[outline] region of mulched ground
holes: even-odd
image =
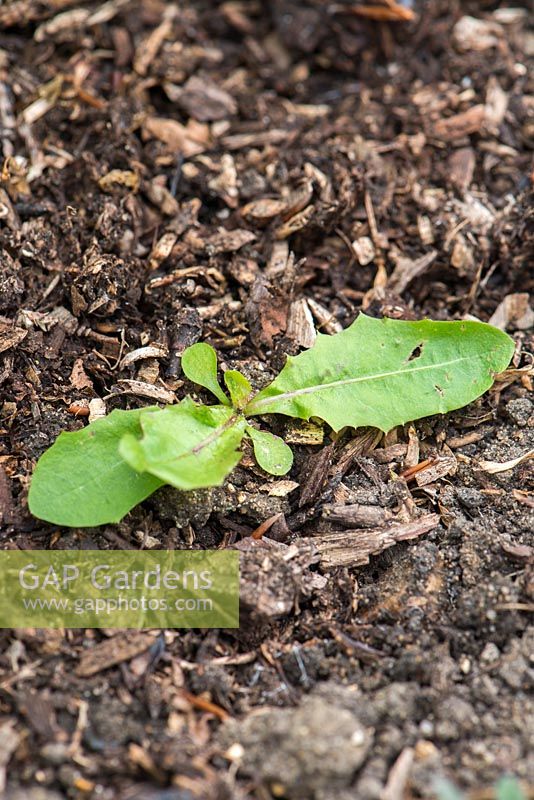
[[[479,799],[504,771],[534,783],[532,689],[534,629],[527,624],[534,608],[532,462],[494,473],[482,462],[505,462],[532,451],[534,420],[530,371],[532,263],[532,81],[528,63],[534,51],[526,5],[432,0],[411,5],[239,0],[166,3],[156,0],[122,0],[76,5],[70,0],[14,0],[0,6],[0,362],[0,517],[2,548],[201,548],[236,545],[243,551],[242,630],[146,632],[7,630],[0,634],[0,789],[9,800],[80,798],[167,800],[280,797],[310,800],[433,798],[432,779],[444,774]],[[348,325],[361,309],[376,317],[458,319],[467,315],[505,327],[518,342],[512,367],[488,395],[460,412],[406,426],[380,440],[373,431],[348,431],[335,442],[326,430],[288,422],[279,429],[296,450],[295,467],[283,481],[261,473],[248,454],[225,488],[185,496],[165,489],[114,527],[64,531],[30,518],[25,501],[32,467],[61,430],[75,430],[100,413],[178,399],[195,390],[180,373],[183,348],[201,339],[215,345],[225,368],[238,367],[260,388],[283,365],[285,357],[311,345],[317,328],[331,334]]]

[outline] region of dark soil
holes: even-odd
[[[293,0],[165,3],[160,0],[114,0],[102,5],[61,0],[13,0],[0,6],[0,322],[0,517],[2,548],[206,548],[238,545],[244,558],[241,630],[151,632],[6,630],[0,633],[0,789],[9,800],[72,798],[175,800],[282,797],[321,800],[432,798],[434,778],[444,775],[480,798],[505,771],[534,783],[533,630],[528,621],[534,607],[532,461],[492,474],[480,462],[504,462],[532,451],[534,420],[528,350],[531,343],[532,205],[533,88],[529,60],[534,51],[526,5],[436,1],[374,4],[367,19],[357,4]],[[99,409],[133,408],[195,392],[180,373],[183,348],[201,339],[216,346],[224,366],[241,368],[258,388],[321,330],[331,333],[349,325],[361,309],[376,317],[458,319],[468,315],[506,327],[518,344],[511,371],[485,397],[460,412],[415,423],[378,440],[371,431],[348,432],[336,443],[324,432],[291,423],[282,429],[295,450],[295,467],[283,482],[261,473],[247,454],[225,488],[187,496],[165,489],[115,526],[63,531],[30,517],[25,499],[34,463],[61,431],[79,429]],[[394,519],[408,526],[413,542],[391,539]],[[281,515],[261,540],[249,535],[275,514]],[[123,359],[147,344],[158,346],[147,359]],[[102,668],[79,669],[93,650]]]

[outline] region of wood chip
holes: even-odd
[[[125,387],[124,394],[132,394],[138,396],[145,397],[167,404],[173,404],[177,401],[175,393],[163,387],[155,386],[141,381],[130,379],[122,379],[117,382]]]
[[[448,162],[447,177],[451,184],[457,188],[460,192],[465,193],[471,184],[476,163],[476,157],[473,147],[463,147],[455,150],[449,155]]]
[[[457,460],[451,450],[447,453],[442,453],[436,458],[431,460],[424,468],[413,473],[413,477],[418,487],[422,487],[434,482],[439,479],[449,475],[455,474],[457,467]]]
[[[93,383],[84,370],[83,359],[79,358],[74,362],[70,377],[70,384],[78,390],[82,390],[86,388],[93,389]]]
[[[11,323],[9,321],[0,319],[0,352],[3,352],[13,347],[15,347],[19,344],[26,338],[28,331],[22,328],[16,327]]]
[[[385,528],[353,530],[347,530],[340,533],[324,534],[313,537],[313,542],[321,555],[321,566],[326,569],[341,566],[353,567],[368,564],[371,556],[377,554],[399,542],[414,539],[436,528],[440,522],[439,514],[427,514],[414,521],[407,523],[392,523]]]
[[[74,32],[83,28],[89,18],[91,13],[89,9],[79,8],[75,8],[70,10],[60,13],[38,26],[34,33],[34,40],[41,43],[47,39],[58,37],[67,31],[71,39]]]
[[[164,16],[162,21],[159,26],[152,31],[140,44],[135,57],[133,66],[138,75],[144,76],[147,72],[148,68],[155,58],[163,43],[172,34],[172,26],[173,20],[179,10],[175,4],[168,4],[164,9]]]
[[[380,796],[380,800],[402,800],[406,795],[406,789],[410,775],[415,756],[415,750],[410,747],[405,747],[397,758],[388,775],[386,784]]]
[[[147,346],[136,349],[125,355],[120,364],[120,368],[122,369],[140,360],[155,358],[164,358],[168,356],[168,349],[163,345],[147,345]]]
[[[372,262],[376,255],[375,247],[371,238],[367,236],[361,236],[352,242],[351,246],[357,260],[360,265],[364,266]]]
[[[219,232],[209,237],[204,240],[204,248],[208,253],[213,255],[221,253],[237,251],[246,245],[256,240],[256,234],[245,229],[237,229],[230,231],[222,229]]]
[[[518,561],[526,561],[528,562],[534,559],[534,548],[528,545],[522,544],[511,543],[501,540],[500,544],[503,551],[512,558]]]
[[[306,299],[302,298],[292,302],[289,309],[286,332],[287,337],[303,348],[308,348],[312,347],[316,340],[317,334],[311,313]]]
[[[280,226],[275,229],[274,234],[275,239],[280,240],[286,239],[290,236],[306,227],[312,219],[315,213],[315,205],[309,205],[301,211],[293,216]]]
[[[224,148],[228,150],[239,150],[248,147],[258,147],[273,144],[278,144],[282,142],[286,142],[289,138],[288,131],[284,129],[269,129],[271,130],[249,133],[245,133],[226,136],[221,139],[221,143]]]
[[[450,142],[481,130],[485,120],[485,106],[482,104],[478,104],[465,111],[440,120],[433,124],[432,135],[436,138],[446,142]]]
[[[454,45],[459,52],[480,52],[498,46],[504,37],[504,30],[498,23],[487,20],[480,19],[465,15],[458,20],[453,29],[452,34],[452,38]]]
[[[16,719],[6,719],[0,726],[0,793],[3,794],[6,786],[6,768],[13,754],[16,750],[21,740],[21,736],[15,728],[16,723]]]
[[[200,127],[198,122],[195,127],[190,124],[186,126],[173,119],[152,116],[146,118],[143,124],[142,131],[144,139],[155,138],[164,143],[173,153],[180,152],[187,158],[202,153],[209,145],[210,139],[208,127]]]
[[[299,500],[299,508],[314,502],[319,495],[326,479],[332,462],[334,452],[335,442],[324,447],[307,461],[301,477],[301,485],[302,489]]]
[[[212,80],[204,76],[192,75],[180,91],[176,99],[178,103],[189,115],[201,122],[221,120],[237,113],[237,104],[233,97],[226,91],[221,88]]]
[[[90,423],[103,418],[106,416],[106,405],[104,401],[100,398],[93,398],[89,403],[89,409],[88,422]]]
[[[432,265],[438,254],[437,250],[433,250],[428,253],[415,260],[402,256],[398,258],[393,272],[389,277],[387,283],[388,289],[400,295],[414,279],[421,276]]]
[[[323,516],[331,522],[337,523],[347,527],[366,528],[372,528],[382,526],[393,518],[392,512],[385,508],[379,506],[358,504],[325,504],[323,508]]]
[[[516,330],[526,330],[530,328],[534,325],[534,311],[530,305],[530,295],[527,293],[514,293],[506,296],[501,302],[493,314],[489,321],[490,324],[503,330],[509,329]]]
[[[287,204],[286,200],[280,199],[275,199],[265,198],[250,202],[241,209],[242,216],[260,221],[266,221],[286,211],[287,209]]]
[[[155,643],[158,633],[138,631],[134,632],[127,631],[118,634],[97,644],[82,654],[81,659],[75,670],[76,675],[80,677],[89,677],[118,664],[131,659],[147,650]]]

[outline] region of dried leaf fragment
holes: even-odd
[[[478,465],[480,469],[491,474],[496,474],[508,471],[513,469],[517,466],[529,460],[534,459],[534,449],[533,449],[514,459],[504,462],[498,462],[486,460],[480,461]]]

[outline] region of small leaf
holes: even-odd
[[[28,500],[30,510],[34,516],[59,525],[78,527],[94,526],[118,521],[132,508],[151,494],[161,485],[161,481],[152,475],[137,473],[119,454],[119,442],[126,433],[134,437],[141,435],[140,419],[147,409],[126,411],[116,410],[107,416],[78,431],[61,433],[57,440],[39,459],[33,475]]]
[[[240,461],[242,454],[237,450],[243,437],[246,423],[242,417],[237,417],[232,409],[222,406],[204,406],[195,404],[189,397],[179,404],[144,414],[141,421],[143,434],[141,440],[127,434],[120,443],[120,453],[134,469],[148,472],[177,488],[187,490],[220,485],[228,474]]]
[[[245,415],[279,413],[307,420],[313,417],[323,418],[336,432],[345,426],[374,426],[385,432],[400,424],[426,416],[450,411],[466,405],[481,395],[492,385],[494,374],[506,369],[514,350],[514,342],[509,336],[487,324],[475,322],[435,322],[428,320],[411,322],[388,319],[375,319],[361,314],[349,328],[333,336],[319,334],[312,348],[288,360],[279,376],[268,386],[255,396],[245,409]]]
[[[230,394],[232,404],[237,410],[242,410],[248,401],[252,392],[252,388],[250,383],[246,377],[240,372],[236,370],[229,370],[224,373],[224,380]]]
[[[455,785],[446,779],[442,778],[436,778],[433,782],[433,788],[437,795],[438,800],[465,800],[465,796],[457,789]]]
[[[267,472],[274,475],[285,475],[290,469],[293,462],[293,454],[291,450],[280,437],[265,431],[261,431],[251,426],[247,426],[247,433],[253,442],[254,454],[259,466]]]
[[[526,800],[526,796],[518,780],[513,775],[504,775],[499,780],[496,787],[496,800]]]
[[[183,371],[189,380],[211,391],[223,405],[230,405],[229,401],[219,384],[217,377],[217,356],[215,350],[209,345],[205,343],[197,343],[187,348],[183,353],[181,363]]]

